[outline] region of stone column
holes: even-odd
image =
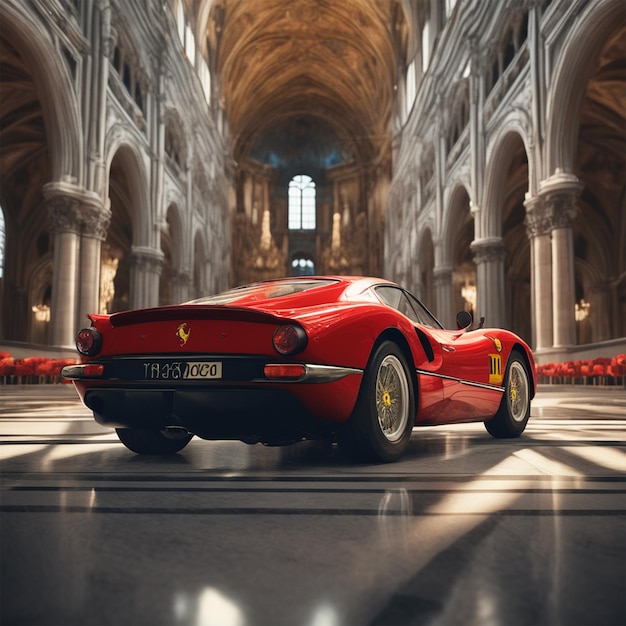
[[[534,333],[534,347],[538,350],[552,347],[553,343],[552,264],[551,239],[552,215],[549,207],[537,197],[525,200],[526,216],[525,221],[531,249],[531,291],[532,297],[531,308]]]
[[[182,303],[189,300],[189,290],[191,283],[191,277],[188,271],[182,270],[174,270],[172,273],[172,295],[173,303],[176,304]]]
[[[435,290],[436,312],[437,317],[444,327],[449,328],[456,328],[456,324],[454,320],[454,313],[452,310],[452,267],[444,266],[434,268],[433,273]]]
[[[47,203],[50,230],[53,235],[54,243],[51,313],[51,341],[53,345],[61,347],[74,347],[76,328],[79,243],[79,234],[81,229],[80,212],[80,200],[74,185],[61,183],[50,183],[44,187],[44,193]]]
[[[163,252],[149,247],[133,246],[131,250],[130,261],[130,294],[132,299],[130,305],[130,309],[158,306],[159,302],[159,281],[164,259]]]
[[[471,245],[476,266],[477,296],[476,311],[477,323],[481,317],[485,317],[485,326],[490,327],[505,327],[504,259],[505,253],[505,245],[499,236],[475,240]]]
[[[100,304],[99,300],[100,288],[101,246],[106,237],[111,217],[110,209],[105,208],[100,198],[96,197],[85,203],[83,207],[82,224],[82,233],[80,245],[80,267],[78,315],[78,324],[85,323],[87,313],[100,312]]]
[[[577,195],[571,192],[562,192],[550,196],[548,200],[552,206],[554,225],[552,233],[552,264],[554,347],[567,347],[576,345],[575,296],[574,253],[572,223],[578,211],[575,204]]]

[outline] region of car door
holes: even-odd
[[[498,408],[502,395],[501,387],[503,368],[502,359],[493,341],[487,337],[480,331],[445,331],[433,330],[432,335],[442,348],[442,360],[438,368],[432,374],[442,378],[443,405],[442,410],[446,421],[471,421],[492,416]]]
[[[386,304],[392,307],[407,317],[413,325],[415,335],[422,347],[426,359],[415,363],[419,384],[419,390],[417,402],[418,423],[426,424],[437,423],[441,414],[441,405],[443,401],[443,379],[436,376],[423,376],[421,372],[439,369],[442,361],[442,352],[438,343],[430,338],[424,329],[425,323],[434,326],[439,324],[431,315],[428,320],[426,315],[420,316],[420,308],[413,305],[413,298],[406,292],[400,288],[392,285],[382,285],[375,289],[377,296]]]
[[[502,363],[493,341],[483,335],[482,331],[450,330],[444,328],[420,301],[407,291],[392,286],[383,286],[376,290],[381,299],[409,318],[415,324],[415,331],[427,355],[427,362],[415,364],[420,380],[420,391],[428,396],[424,402],[420,401],[420,421],[424,423],[445,423],[453,421],[469,421],[489,417],[495,413],[501,398],[498,386],[502,381]]]

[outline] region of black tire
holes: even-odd
[[[401,458],[408,446],[415,420],[415,393],[409,366],[405,357],[398,345],[391,341],[384,341],[375,350],[365,371],[358,398],[352,415],[339,436],[339,443],[343,451],[351,458],[363,461],[392,462]]]
[[[174,454],[183,449],[189,442],[194,435],[181,431],[164,431],[137,429],[117,428],[116,432],[121,442],[130,450],[139,454],[155,455]]]
[[[512,352],[508,362],[505,374],[505,389],[500,406],[495,416],[490,420],[485,422],[486,429],[494,438],[514,438],[520,436],[525,429],[530,415],[531,387],[530,378],[525,361],[518,352]]]

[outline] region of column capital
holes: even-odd
[[[506,248],[502,238],[498,237],[491,237],[475,240],[470,244],[470,248],[473,253],[474,261],[477,265],[501,261],[504,259]]]
[[[110,223],[111,213],[97,193],[90,192],[79,186],[65,181],[47,183],[43,188],[43,194],[47,204],[50,229],[54,232],[71,232],[85,235],[104,240]]]
[[[552,230],[560,228],[569,228],[580,212],[576,203],[579,194],[571,191],[569,192],[561,192],[557,194],[551,194],[547,199],[552,215]]]
[[[187,286],[191,284],[191,275],[189,271],[184,269],[173,269],[171,273],[172,280],[175,285]]]
[[[433,268],[433,277],[435,284],[439,285],[447,282],[451,282],[452,278],[453,270],[451,266],[444,265]]]
[[[50,230],[55,233],[67,232],[79,234],[81,230],[80,203],[75,199],[59,196],[47,198],[48,220]]]
[[[551,232],[553,225],[553,219],[552,208],[550,204],[546,202],[540,197],[536,196],[531,198],[527,198],[524,203],[526,210],[525,222],[527,233],[529,238],[533,238],[538,236],[547,235]]]
[[[131,249],[130,262],[132,267],[141,271],[152,273],[160,274],[164,261],[164,256],[163,251],[147,247],[137,246],[133,246]]]
[[[540,185],[540,191],[536,196],[527,198],[524,203],[526,210],[525,222],[529,237],[545,235],[558,228],[569,228],[579,213],[577,201],[583,186],[575,177],[566,177],[560,176],[557,181],[552,177]]]
[[[571,226],[572,221],[576,218],[579,212],[577,205],[577,201],[584,186],[574,174],[568,174],[558,171],[553,175],[539,184],[539,190],[537,195],[548,208],[547,210],[552,213],[553,229],[558,228],[562,228]]]
[[[82,221],[82,232],[85,236],[105,241],[112,216],[110,209],[105,209],[100,202],[100,206],[89,205],[83,206]]]

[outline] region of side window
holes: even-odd
[[[420,321],[417,315],[405,293],[401,289],[391,286],[381,286],[376,288],[376,293],[384,303],[395,309],[413,321],[413,322],[420,323]]]
[[[416,312],[419,321],[422,325],[430,327],[440,329],[444,327],[440,324],[437,320],[424,305],[413,296],[407,292],[407,296]]]

